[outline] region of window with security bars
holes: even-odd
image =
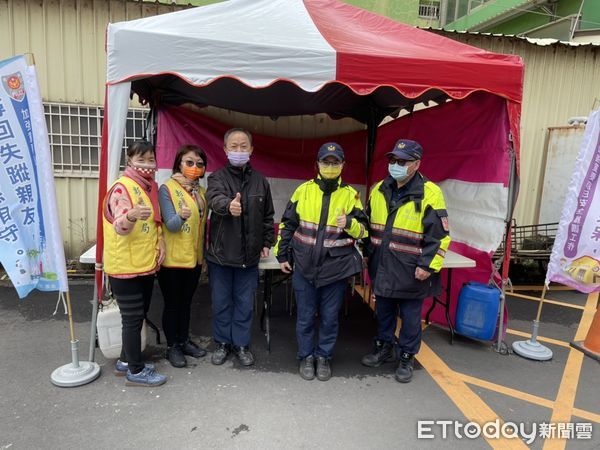
[[[440,2],[433,0],[422,0],[419,4],[418,14],[419,18],[430,19],[439,19],[440,7]]]
[[[103,108],[97,106],[53,103],[44,103],[45,114],[52,156],[54,171],[57,175],[70,176],[97,176],[99,169],[99,160],[103,114]],[[125,150],[130,143],[143,137],[148,109],[144,108],[130,108],[128,112],[123,150],[120,167],[124,167]]]

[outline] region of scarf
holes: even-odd
[[[206,202],[204,197],[200,193],[199,179],[197,180],[191,180],[186,177],[181,173],[177,172],[172,174],[172,178],[180,184],[195,200],[200,213],[200,217],[203,218],[206,210]]]
[[[125,170],[124,175],[129,178],[136,182],[146,193],[149,197],[154,211],[154,219],[158,226],[162,223],[159,204],[158,197],[158,186],[156,182],[152,179],[148,179],[143,177],[136,171],[132,168],[128,166]]]

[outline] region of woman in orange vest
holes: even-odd
[[[106,195],[103,206],[104,268],[120,309],[122,321],[122,352],[115,368],[115,374],[126,376],[128,385],[157,386],[165,383],[167,378],[156,372],[153,364],[143,364],[141,348],[141,329],[151,299],[155,275],[163,261],[165,253],[165,248],[162,237],[161,220],[158,198],[158,187],[153,178],[157,168],[153,144],[146,141],[136,141],[127,148],[127,166],[123,176],[115,182]]]
[[[193,145],[185,145],[179,149],[174,161],[172,177],[159,188],[159,200],[163,222],[162,228],[166,246],[166,256],[158,276],[165,303],[163,313],[162,322],[167,341],[166,357],[174,367],[185,367],[187,363],[185,355],[197,358],[205,356],[207,352],[189,339],[189,329],[191,301],[197,286],[203,261],[204,232],[207,214],[206,202],[204,194],[205,190],[199,184],[199,179],[203,177],[206,169],[206,154],[200,147]]]

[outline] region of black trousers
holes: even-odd
[[[133,373],[139,373],[144,367],[144,362],[141,353],[141,331],[144,319],[149,308],[154,284],[155,275],[149,275],[126,279],[109,277],[110,286],[119,306],[122,322],[122,349],[120,359],[129,364],[129,370]]]
[[[164,308],[162,318],[162,323],[168,346],[186,342],[189,338],[189,332],[191,301],[197,287],[201,272],[201,266],[197,266],[191,269],[181,268],[170,268],[162,267],[158,274],[158,279],[164,300]]]

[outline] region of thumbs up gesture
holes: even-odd
[[[346,228],[347,222],[346,216],[344,207],[342,208],[340,212],[339,208],[336,212],[337,214],[336,223],[337,221],[337,226],[340,230],[340,231]]]
[[[191,210],[187,205],[185,201],[183,201],[181,207],[179,214],[180,216],[183,220],[187,220],[191,215]]]
[[[239,217],[241,215],[242,211],[241,198],[241,194],[238,192],[235,197],[231,202],[229,206],[229,208],[231,215],[235,217]]]
[[[141,197],[138,202],[127,214],[127,218],[131,221],[142,220],[146,220],[151,214],[151,208],[145,205]]]

